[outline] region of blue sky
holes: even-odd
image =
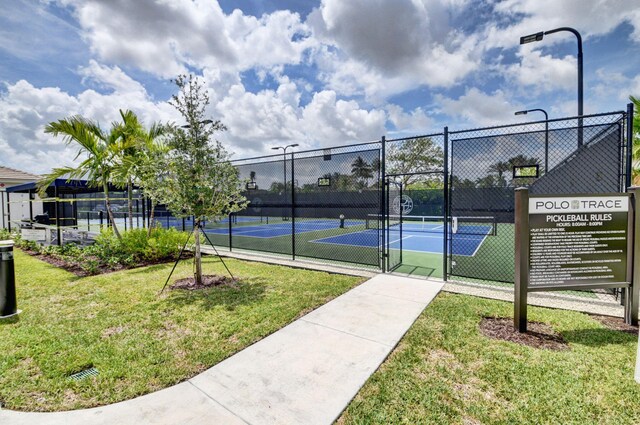
[[[107,126],[118,117],[118,109],[133,109],[146,122],[181,120],[167,101],[175,89],[169,79],[184,71],[201,75],[211,93],[211,118],[221,119],[230,130],[218,136],[235,158],[267,153],[275,144],[300,143],[301,148],[323,147],[377,139],[439,132],[444,125],[457,129],[515,122],[514,110],[544,107],[552,118],[576,115],[576,38],[566,32],[549,35],[542,42],[519,46],[519,36],[562,26],[578,28],[584,39],[585,113],[624,110],[629,94],[640,95],[640,0],[316,0],[195,0],[113,0],[15,0],[0,13],[0,164],[39,173],[73,161],[74,151],[42,131],[48,122],[79,113]]]

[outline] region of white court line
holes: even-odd
[[[488,236],[488,232],[482,239],[478,245],[476,249],[471,256],[474,257],[475,255],[478,251],[484,242],[487,236]]]
[[[403,237],[399,239],[393,241],[389,241],[388,244],[393,244],[393,243],[413,237],[412,235],[408,235],[410,236]]]

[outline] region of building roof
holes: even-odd
[[[41,177],[38,175],[32,174],[4,166],[0,166],[0,180],[19,181],[33,181],[38,179]]]
[[[46,191],[49,196],[55,196],[64,194],[95,193],[103,192],[102,185],[96,186],[91,186],[87,180],[73,179],[68,180],[64,178],[59,178],[50,183]],[[29,193],[38,189],[36,180],[6,188],[6,192],[11,193]],[[124,190],[109,183],[109,190],[114,192]],[[134,189],[138,189],[138,187],[134,185]]]

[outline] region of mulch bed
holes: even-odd
[[[161,264],[171,261],[175,261],[175,258],[167,258],[154,261],[141,261],[130,266],[118,265],[115,267],[104,265],[97,266],[97,273],[90,273],[82,268],[80,266],[77,262],[70,262],[61,257],[57,256],[43,254],[36,251],[20,248],[25,253],[57,267],[61,268],[74,274],[79,277],[84,277],[104,274],[126,269],[130,269],[154,265]],[[180,259],[187,259],[193,256],[190,252],[184,252]]]
[[[188,290],[197,290],[209,288],[213,287],[224,286],[236,287],[236,282],[231,279],[230,277],[218,275],[204,275],[201,284],[196,285],[194,277],[190,277],[177,280],[174,284],[170,286],[170,289],[175,290],[175,289]]]
[[[599,315],[590,315],[591,317],[599,322],[607,328],[613,330],[619,331],[637,336],[639,333],[639,327],[630,325],[624,322],[623,318],[607,316]]]
[[[528,329],[526,333],[521,333],[516,330],[512,318],[504,318],[484,317],[479,325],[481,333],[489,338],[513,342],[519,344],[541,349],[556,350],[567,350],[571,349],[561,335],[556,332],[548,325],[544,323],[529,321],[527,327]]]

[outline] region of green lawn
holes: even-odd
[[[107,404],[127,399],[178,383],[206,369],[358,284],[363,279],[345,276],[228,259],[229,268],[243,280],[237,288],[225,287],[193,292],[173,291],[157,296],[173,264],[165,264],[86,278],[80,278],[16,250],[16,275],[19,308],[23,311],[18,320],[0,321],[0,403],[8,409],[42,411],[66,410]],[[92,366],[98,369],[100,375],[78,382],[69,380],[68,375]],[[218,258],[207,257],[204,261],[204,273],[224,273]],[[178,266],[174,278],[188,277],[192,270],[191,261],[185,261]]]
[[[344,424],[574,424],[640,424],[640,385],[633,380],[638,336],[605,329],[599,322],[582,313],[531,307],[529,311],[530,320],[548,323],[565,338],[571,347],[570,351],[548,351],[490,339],[479,333],[478,324],[484,316],[512,317],[513,304],[465,296],[441,293],[424,312],[380,369],[370,378],[338,422]]]

